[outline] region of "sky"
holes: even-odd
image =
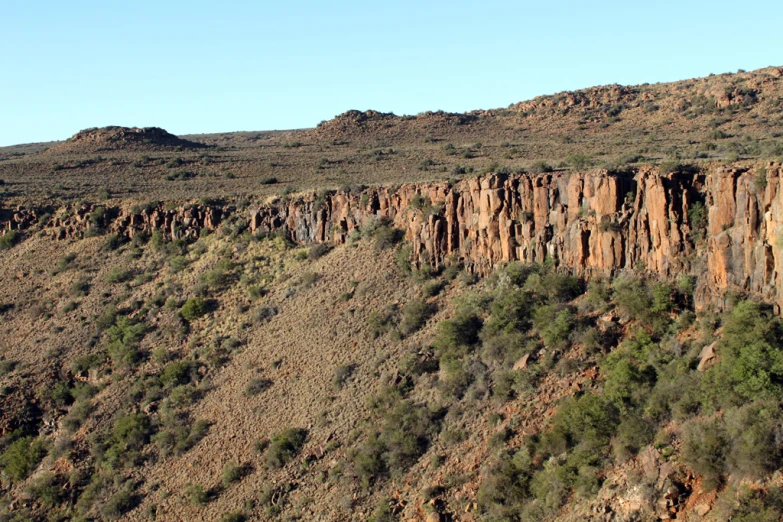
[[[64,139],[85,128],[109,125],[162,127],[176,134],[306,128],[351,109],[413,114],[429,110],[464,111],[502,107],[540,95],[598,85],[656,83],[783,64],[783,32],[776,26],[783,17],[783,2],[665,1],[661,2],[485,1],[478,2],[450,1],[232,1],[168,0],[123,2],[3,0],[0,11],[0,146]]]

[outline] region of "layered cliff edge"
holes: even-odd
[[[540,174],[488,174],[450,184],[445,182],[314,193],[272,199],[262,204],[191,204],[173,208],[159,204],[129,208],[107,205],[83,205],[77,208],[45,209],[19,208],[1,213],[2,230],[39,230],[56,239],[79,238],[95,229],[130,237],[140,232],[161,231],[166,238],[197,238],[202,229],[215,230],[226,221],[248,227],[253,233],[285,232],[296,244],[345,243],[353,232],[372,219],[385,219],[404,232],[411,245],[413,266],[463,263],[466,269],[485,276],[497,266],[511,261],[551,263],[588,279],[615,275],[624,271],[634,271],[668,279],[690,276],[696,280],[695,300],[697,308],[711,305],[721,309],[728,294],[745,294],[774,304],[778,313],[783,299],[778,277],[782,267],[783,199],[781,192],[781,164],[772,162],[761,165],[716,165],[702,168],[681,167],[665,173],[656,167],[645,167],[620,173],[603,170],[584,172],[559,172]]]

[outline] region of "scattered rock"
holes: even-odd
[[[701,372],[705,371],[707,367],[714,363],[716,360],[715,346],[716,348],[717,340],[702,349],[698,357],[700,361],[696,369]]]

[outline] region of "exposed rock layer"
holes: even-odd
[[[213,230],[228,218],[257,232],[284,231],[295,243],[345,242],[351,232],[371,219],[386,219],[405,232],[413,250],[412,260],[415,265],[461,262],[470,270],[485,275],[499,264],[518,260],[528,263],[548,261],[585,277],[606,276],[629,270],[674,279],[687,275],[696,277],[696,303],[720,305],[728,292],[746,293],[780,305],[783,301],[779,278],[783,258],[777,238],[783,233],[783,196],[780,184],[781,165],[770,162],[763,170],[721,166],[702,171],[663,174],[649,167],[623,176],[606,172],[499,175],[491,174],[450,185],[445,182],[374,188],[354,193],[338,192],[279,200],[242,210],[232,206],[190,205],[168,210],[158,207],[96,210],[95,206],[83,206],[65,216],[41,218],[38,212],[18,208],[3,228],[26,229],[41,221],[44,232],[59,239],[80,237],[92,229],[102,229],[130,237],[140,231],[161,230],[168,238],[197,237],[201,229]]]

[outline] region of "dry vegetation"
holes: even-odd
[[[0,148],[0,178],[7,198],[16,203],[40,202],[42,198],[57,202],[87,198],[115,197],[137,201],[223,197],[245,197],[315,188],[398,183],[462,177],[489,169],[538,171],[549,168],[615,167],[643,162],[698,162],[765,157],[780,158],[783,154],[783,99],[781,69],[772,68],[746,73],[726,74],[672,83],[628,87],[608,86],[541,97],[505,108],[464,114],[430,113],[400,117],[383,113],[351,111],[308,130],[182,136],[189,140],[210,145],[205,150],[171,146],[170,139],[122,148],[117,141],[48,144],[52,148],[41,155],[29,146]]]
[[[411,247],[386,223],[370,222],[344,246],[295,246],[283,236],[254,234],[233,222],[188,241],[139,234],[129,241],[106,235],[59,241],[35,235],[22,241],[9,232],[0,245],[0,520],[522,520],[609,520],[610,506],[625,506],[613,520],[656,520],[672,514],[692,520],[779,520],[783,514],[780,432],[783,391],[783,326],[766,306],[736,299],[723,315],[693,309],[693,281],[657,282],[629,272],[611,281],[583,281],[547,266],[506,265],[482,281],[453,264],[441,270],[410,268]],[[480,170],[569,168],[649,162],[714,161],[781,156],[780,69],[661,85],[601,88],[541,98],[500,110],[458,115],[432,113],[407,118],[375,113],[348,113],[311,130],[188,137],[210,147],[196,150],[174,141],[127,143],[99,139],[86,150],[78,139],[43,152],[0,148],[4,206],[114,197],[134,201],[257,196],[282,190],[461,177]]]

